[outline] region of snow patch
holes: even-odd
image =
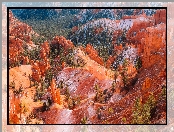
[[[119,102],[117,101],[121,100],[122,96],[119,94],[115,94],[110,98],[110,102],[112,103]]]
[[[71,124],[72,120],[71,122],[71,116],[72,110],[64,109],[64,110],[59,113],[61,113],[59,119],[58,123],[59,121],[59,124]]]

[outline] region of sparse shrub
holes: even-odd
[[[80,57],[77,59],[77,63],[76,67],[82,67],[86,64],[84,60]]]
[[[125,88],[127,86],[128,80],[127,69],[128,71],[127,67],[128,65],[128,61],[125,59],[123,62],[123,67],[122,65],[123,68],[121,73],[122,79],[124,86]]]
[[[46,111],[50,109],[48,103],[44,102],[41,110],[42,112]]]
[[[126,118],[124,116],[122,119],[123,124],[124,123],[126,123]]]
[[[85,115],[81,120],[81,124],[87,124],[87,117]]]
[[[101,46],[99,45],[100,46],[96,46],[96,50],[98,51],[99,58],[100,56],[106,64],[107,59],[108,60],[110,54],[109,51],[110,53],[110,48],[112,47],[101,44]]]
[[[39,101],[44,94],[44,92],[40,87],[36,86],[36,92],[34,96],[34,100],[35,102]]]
[[[21,110],[22,111],[20,112],[25,114],[28,110],[28,108],[26,104],[24,103],[20,103]]]
[[[108,111],[111,115],[114,111],[113,108],[110,107],[108,110]]]
[[[111,89],[111,92],[114,93],[116,88],[116,83],[117,82],[113,81]]]
[[[31,80],[33,80],[31,75],[29,73],[28,79],[29,77],[30,84],[29,88],[30,86],[30,88],[34,86],[34,82]]]
[[[74,100],[73,102],[72,98],[69,98],[68,101],[68,107],[69,109],[73,109],[75,105]]]
[[[164,84],[162,87],[162,91],[161,96],[165,98],[166,98],[167,91],[166,90],[166,86]]]
[[[30,124],[32,122],[30,117],[27,117],[26,120],[26,124]]]
[[[104,100],[103,92],[101,91],[99,86],[96,84],[95,83],[95,88],[94,88],[96,92],[96,94],[94,98],[95,103],[96,102],[100,102],[101,104]]]
[[[20,94],[24,91],[23,90],[22,84],[17,91],[17,89],[14,89],[13,91],[14,95],[18,96]]]
[[[97,84],[96,84],[94,88],[96,92],[96,94],[94,98],[94,102],[105,103],[112,97],[113,93],[113,89],[111,88],[110,90],[106,89],[105,89],[103,92]]]
[[[97,111],[96,115],[97,113],[97,117],[100,121],[101,119],[101,109],[99,108],[98,107]]]
[[[12,87],[10,88],[15,89],[15,82],[13,80],[11,83],[10,81],[9,87]]]
[[[64,94],[66,98],[65,98],[66,100],[67,102],[70,97],[70,93],[68,87],[65,87],[65,94]]]
[[[116,80],[119,74],[118,70],[115,70],[114,75],[114,79],[115,83],[117,83]]]
[[[52,80],[54,75],[54,70],[52,68],[47,70],[45,75],[45,79],[44,79],[46,87],[50,86]]]
[[[43,90],[49,87],[48,86],[44,79],[42,77],[41,79],[41,91],[45,91]]]
[[[69,97],[68,101],[68,105],[69,109],[73,109],[76,105],[80,104],[80,98],[78,97]]]

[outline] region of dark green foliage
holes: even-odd
[[[32,19],[28,19],[23,22],[27,23],[28,25],[32,25],[33,30],[39,34],[39,35],[44,37],[44,39],[51,40],[52,40],[53,37],[57,35],[59,36],[63,36],[67,38],[68,35],[71,31],[71,27],[68,27],[71,25],[68,25],[72,22],[73,16],[74,15],[69,15],[63,16],[59,15],[48,19],[40,20]],[[38,38],[40,42],[40,39],[42,43],[42,37],[41,37],[39,38]],[[35,39],[37,40],[37,38]],[[37,43],[39,42],[35,42]]]
[[[28,56],[30,60],[35,60],[33,61],[38,60],[40,60],[40,48],[34,48],[33,50],[29,51],[28,52]]]
[[[142,62],[140,58],[141,57],[138,57],[136,58],[135,67],[137,70],[141,68],[142,66]]]
[[[34,44],[36,45],[40,45],[46,41],[47,39],[45,37],[41,36],[32,35],[31,39]]]
[[[116,68],[114,75],[114,80],[116,84],[116,80],[119,74],[118,70]]]
[[[100,89],[100,88],[96,83],[94,88],[96,92],[96,94],[94,98],[94,101],[97,102],[101,102],[102,101],[102,97],[103,93]]]
[[[65,52],[64,48],[60,45],[58,46],[51,47],[51,51],[50,56],[51,65],[54,67],[60,67],[60,68],[62,67],[62,63],[65,62],[68,66],[72,66],[76,65],[74,63],[74,58],[73,49],[69,49],[66,51]],[[55,61],[54,60],[57,56],[59,59]]]
[[[100,44],[102,45],[95,46],[95,48],[98,52],[99,57],[101,57],[105,63],[106,63],[106,62],[111,54],[113,53],[111,53],[111,49],[110,45],[106,45],[108,46],[104,45]]]
[[[141,103],[140,98],[137,99],[133,108],[133,115],[132,124],[150,124],[151,122],[150,120],[153,115],[152,116],[152,111],[156,106],[156,100],[153,95],[152,93],[150,96],[149,94],[148,100],[144,103],[146,104],[142,104],[142,101]]]
[[[166,98],[167,93],[166,86],[164,84],[162,87],[162,91],[161,96],[165,98]]]
[[[44,83],[43,81],[44,87],[47,87],[47,89],[49,85],[50,87],[51,83],[51,82],[53,78],[55,75],[54,69],[52,68],[51,68],[47,70],[45,76]]]
[[[66,100],[67,102],[70,97],[70,93],[68,87],[65,87],[65,93],[64,94],[66,98]]]
[[[74,109],[75,107],[76,106],[80,104],[81,98],[78,96],[74,96],[73,98],[70,94],[68,87],[65,87],[64,89],[65,91],[64,90],[65,99],[66,103],[67,102],[69,110],[70,109]]]
[[[42,88],[37,86],[36,88],[36,92],[34,96],[34,101],[36,102],[40,100],[42,99],[40,98],[44,95],[44,91],[41,89]]]
[[[96,94],[94,98],[94,102],[105,103],[111,98],[113,94],[112,89],[111,87],[111,90],[105,89],[103,92],[97,84],[96,83],[94,90],[95,88]]]
[[[84,60],[80,57],[78,57],[77,62],[78,63],[73,65],[76,67],[82,67],[86,64]]]
[[[49,107],[46,102],[44,102],[41,110],[43,112],[49,110]]]
[[[41,77],[41,90],[44,91],[44,89],[48,88],[48,86],[43,77]]]
[[[47,98],[48,104],[49,106],[52,105],[53,101],[53,99],[52,101],[50,97]]]
[[[21,61],[19,60],[16,61],[12,63],[9,63],[9,68],[18,67],[21,65]],[[17,56],[17,58],[21,56],[21,54]]]
[[[32,123],[32,119],[35,119],[36,117],[36,116],[32,111],[29,116],[27,116],[26,120],[26,124],[31,124]]]

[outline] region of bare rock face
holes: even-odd
[[[142,47],[141,51],[143,50],[143,52],[141,52],[142,57],[142,64],[145,68],[150,66],[154,64],[155,63],[160,60],[161,62],[158,63],[164,64],[166,60],[166,55],[165,46],[166,44],[165,39],[166,41],[165,35],[166,33],[165,28],[165,24],[159,24],[161,25],[157,25],[157,27],[150,27],[146,29],[148,33],[147,32],[142,40]]]
[[[166,10],[162,9],[161,10],[157,10],[155,14],[153,16],[155,20],[155,24],[159,24],[162,23],[166,24]]]
[[[59,85],[60,81],[63,81],[65,86],[67,86],[70,93],[70,95],[75,96],[80,96],[84,99],[90,97],[92,97],[95,92],[94,89],[95,84],[100,85],[102,89],[106,89],[104,88],[111,86],[112,82],[112,80],[105,80],[107,81],[96,79],[98,78],[93,75],[87,70],[80,69],[66,68],[58,74],[57,79],[57,85],[58,83]],[[107,82],[109,83],[106,83]]]

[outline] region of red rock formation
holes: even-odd
[[[141,43],[141,39],[143,38],[147,31],[146,30],[147,27],[149,27],[162,23],[166,24],[166,10],[157,10],[155,14],[151,17],[148,17],[144,14],[145,15],[141,15],[137,16],[137,17],[134,21],[133,25],[129,31],[128,31],[127,35],[127,39],[129,42],[136,43]],[[147,19],[145,20],[140,20],[142,19]]]
[[[38,36],[32,29],[31,27],[24,23],[19,21],[19,20],[14,17],[11,11],[9,11],[9,61],[10,65],[15,63],[19,63],[19,61],[21,61],[23,57],[19,56],[23,53],[24,49],[23,48],[25,42],[30,45],[33,44],[31,40],[31,35],[35,35]],[[25,63],[26,65],[26,62]]]
[[[72,33],[74,33],[78,30],[78,26],[74,26],[72,29]]]
[[[18,115],[21,111],[20,104],[21,100],[20,102],[20,97],[17,95],[16,95],[13,93],[9,101],[10,101],[9,115],[9,119],[11,123],[16,124],[20,123],[19,122],[19,118]]]
[[[135,76],[137,73],[137,71],[135,67],[132,63],[129,63],[128,67],[127,65],[127,75],[131,78],[135,77]]]
[[[28,56],[22,56],[23,64],[24,65],[30,64],[28,63],[30,62]]]
[[[48,58],[50,53],[50,49],[49,44],[46,40],[41,46],[40,55],[41,60],[40,60],[38,65],[41,72],[41,76],[45,76],[46,71],[50,68],[50,62]]]
[[[61,104],[60,95],[60,91],[56,86],[56,82],[53,78],[51,84],[51,85],[49,89],[50,89],[51,95],[54,102],[54,103]]]
[[[94,31],[95,34],[99,34],[103,32],[104,28],[102,27],[98,27],[100,28],[95,28]]]
[[[123,20],[128,19],[135,19],[139,16],[132,15],[134,16],[130,15],[130,16],[127,15],[122,17]]]
[[[143,91],[146,91],[150,88],[151,84],[151,79],[147,77],[144,82],[142,88]]]
[[[41,74],[41,76],[45,76],[46,71],[49,69],[50,69],[51,65],[50,67],[50,63],[49,59],[46,58],[45,57],[43,61],[42,59],[39,63],[39,67]]]
[[[143,38],[146,33],[146,28],[153,25],[154,24],[150,21],[139,21],[138,19],[133,23],[133,27],[132,25],[131,29],[129,29],[126,35],[127,39],[130,43],[134,43],[138,44],[136,43],[141,43],[141,39]]]
[[[49,44],[46,40],[41,46],[40,54],[40,58],[43,59],[47,58],[48,57],[50,53],[50,49]]]
[[[23,45],[23,41],[21,39],[17,38],[10,37],[9,40],[10,38],[9,43],[9,63],[10,65],[20,61],[21,59],[21,53],[24,51],[22,45]]]
[[[144,35],[144,39],[142,39],[142,44],[141,48],[143,48],[142,57],[142,65],[145,69],[146,68],[150,66],[159,61],[161,61],[161,63],[165,64],[166,58],[166,54],[165,47],[166,43],[165,32],[166,34],[165,24],[161,24],[156,27],[152,27],[146,28],[147,33]]]
[[[39,61],[38,61],[32,65],[32,77],[35,81],[40,82],[41,76],[41,72],[39,66]]]
[[[64,49],[66,52],[69,48],[70,49],[74,47],[73,43],[69,40],[68,41],[65,37],[61,36],[55,36],[52,41],[51,44],[51,45],[55,46],[53,45],[61,45]]]
[[[40,54],[40,58],[42,59],[46,58],[48,54],[46,54],[46,50],[45,49],[41,47]]]
[[[9,33],[10,36],[14,36],[19,38],[23,40],[27,40],[25,41],[28,42],[31,40],[31,35],[33,34],[38,35],[35,33],[34,32],[31,27],[26,24],[22,22],[21,22],[14,17],[12,13],[13,12],[10,12],[9,17],[9,27],[10,25],[9,30],[10,28]]]
[[[123,47],[121,43],[120,45],[115,45],[114,48],[115,53],[118,55],[123,51]]]
[[[91,44],[87,44],[86,48],[86,52],[90,58],[98,63],[98,64],[103,65],[104,65],[104,64],[103,60],[99,57],[97,51],[93,48]]]
[[[116,57],[112,56],[109,56],[109,57],[106,63],[106,68],[110,68],[111,67],[111,63],[112,65]]]

